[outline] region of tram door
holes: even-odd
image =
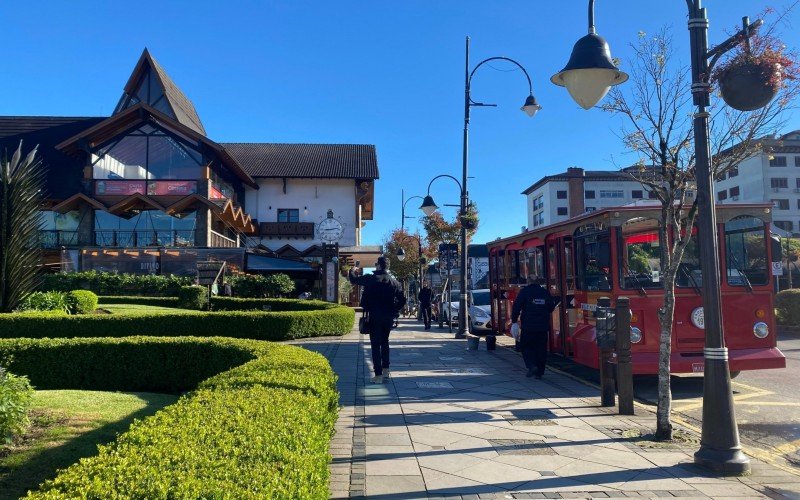
[[[546,246],[547,288],[553,298],[560,302],[554,310],[551,319],[551,332],[549,341],[550,351],[564,354],[568,354],[566,333],[570,330],[565,308],[566,279],[565,281],[566,263],[563,258],[564,252],[562,240],[555,239],[548,242]]]

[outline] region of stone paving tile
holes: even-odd
[[[393,376],[385,385],[370,385],[371,362],[366,338],[354,333],[339,339],[299,343],[326,356],[337,373],[341,408],[331,444],[331,497],[434,498],[482,499],[487,498],[738,498],[800,498],[800,478],[755,460],[750,478],[715,478],[692,464],[692,450],[647,450],[616,439],[607,429],[652,426],[652,413],[638,411],[636,416],[618,416],[613,409],[599,407],[597,391],[559,373],[548,372],[542,381],[525,380],[520,355],[505,347],[491,352],[465,350],[463,341],[453,340],[450,333],[416,332],[408,328],[413,323],[406,320],[392,336]],[[492,446],[493,444],[539,442],[553,455],[527,455],[527,446]],[[418,382],[447,382],[447,389],[420,389]],[[546,425],[535,425],[537,419],[545,419]],[[507,345],[510,340],[501,338],[498,343]]]

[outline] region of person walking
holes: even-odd
[[[424,330],[430,330],[431,326],[431,304],[433,293],[426,280],[422,282],[422,288],[418,294],[418,298],[421,314],[424,324]]]
[[[401,285],[388,273],[389,263],[387,257],[381,256],[377,260],[375,273],[358,277],[355,272],[356,267],[349,270],[348,277],[351,283],[363,287],[361,305],[368,314],[369,318],[369,332],[374,373],[371,382],[377,384],[383,383],[383,379],[390,377],[390,363],[389,336],[394,320],[395,315],[404,307],[406,300]]]
[[[558,301],[552,297],[548,291],[540,285],[540,279],[533,275],[528,278],[528,285],[522,289],[514,301],[512,309],[512,329],[520,331],[519,343],[527,370],[526,377],[535,377],[540,380],[544,373],[547,354],[547,341],[550,330],[550,316],[556,306]],[[521,319],[521,325],[517,322]]]

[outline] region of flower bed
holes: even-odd
[[[137,422],[111,445],[101,447],[97,456],[81,460],[44,483],[31,498],[328,498],[328,445],[336,417],[338,396],[333,372],[324,357],[296,347],[249,340],[183,337],[173,338],[133,337],[125,338],[61,339],[0,339],[0,357],[13,356],[12,371],[29,376],[34,386],[42,388],[167,391],[193,390],[153,416]]]

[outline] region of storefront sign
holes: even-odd
[[[146,181],[110,180],[99,180],[95,182],[95,195],[115,195],[128,196],[134,194],[146,194]]]
[[[147,194],[153,196],[167,195],[182,196],[193,194],[197,192],[197,185],[196,181],[149,181],[147,184]]]

